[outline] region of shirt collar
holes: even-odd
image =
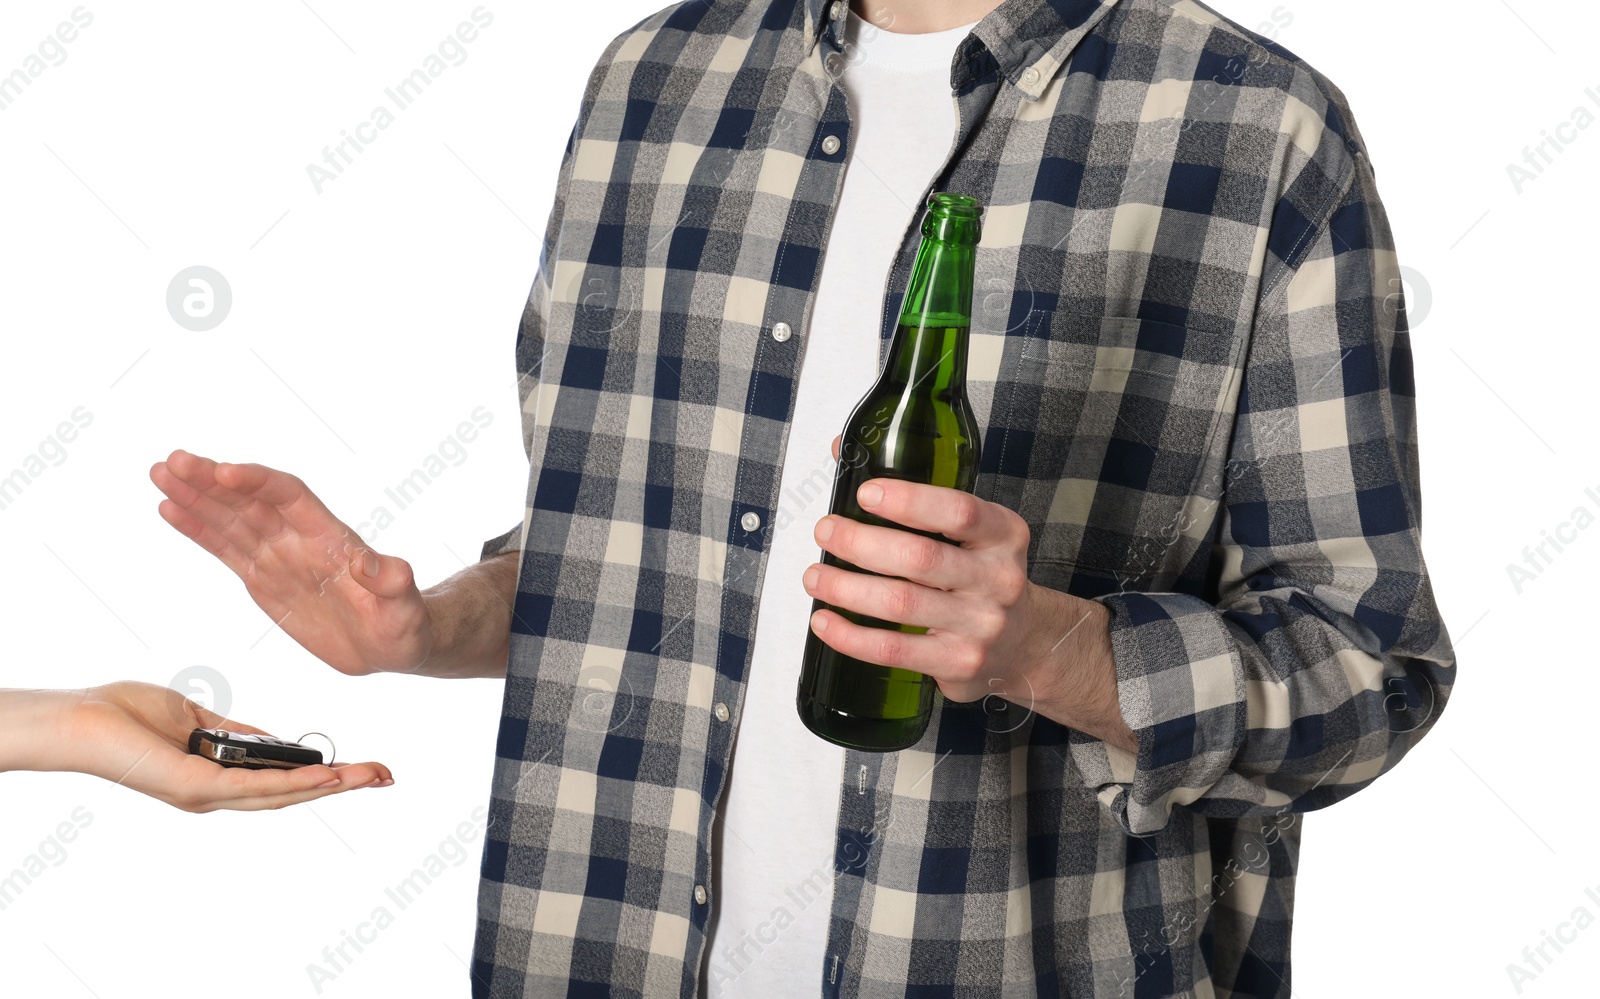
[[[982,19],[958,51],[959,66],[953,83],[959,89],[992,66],[1028,100],[1039,100],[1078,43],[1119,0],[1005,0],[993,11]],[[846,9],[849,0],[805,0],[806,50],[808,54],[821,40],[837,51],[843,25],[837,25],[834,11]]]

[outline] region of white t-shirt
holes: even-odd
[[[919,200],[946,159],[957,123],[949,72],[955,49],[973,27],[909,36],[880,30],[850,14],[845,34],[850,61],[842,75],[853,125],[844,184],[826,251],[813,315],[802,335],[804,353],[760,604],[750,673],[722,810],[704,995],[716,999],[816,994],[822,978],[831,904],[837,809],[846,751],[812,735],[798,719],[794,699],[812,604],[800,577],[821,556],[812,529],[830,507],[834,466],[830,444],[878,373],[880,319],[887,275],[908,226],[923,213]]]

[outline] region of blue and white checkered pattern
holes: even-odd
[[[963,41],[951,66],[959,134],[934,188],[973,195],[986,205],[968,389],[985,436],[978,495],[1018,511],[1032,527],[1031,578],[1109,608],[1122,714],[1140,740],[1136,756],[1011,705],[943,703],[919,745],[897,754],[848,754],[836,801],[789,801],[784,808],[838,810],[835,886],[826,958],[795,996],[1288,996],[1290,925],[1301,813],[1342,799],[1391,768],[1439,715],[1455,671],[1422,558],[1411,357],[1391,236],[1363,143],[1340,91],[1293,55],[1191,0],[1006,0]],[[650,18],[611,44],[591,77],[569,147],[517,347],[530,475],[524,524],[484,549],[522,552],[473,966],[474,996],[696,996],[706,985],[705,929],[718,903],[713,828],[737,729],[778,485],[806,329],[853,131],[839,76],[852,62],[824,0],[691,0]],[[910,229],[887,286],[903,288],[917,243]],[[884,302],[884,338],[899,304],[896,290]],[[799,334],[782,342],[766,334],[781,320]]]

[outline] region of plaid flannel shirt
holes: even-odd
[[[923,741],[897,754],[848,753],[836,801],[788,801],[786,808],[837,808],[835,883],[826,956],[795,996],[1286,996],[1299,814],[1349,796],[1394,765],[1440,713],[1455,671],[1422,559],[1412,368],[1396,259],[1365,148],[1340,91],[1291,53],[1191,0],[1004,0],[958,48],[951,67],[958,133],[933,188],[972,194],[986,204],[968,392],[985,433],[977,495],[1018,511],[1031,526],[1030,578],[1107,606],[1122,713],[1140,741],[1136,756],[1031,713],[1023,696],[976,706],[940,702]],[[787,515],[777,489],[810,309],[852,140],[838,4],[815,0],[691,0],[651,17],[610,45],[586,86],[517,344],[530,475],[523,526],[485,545],[484,555],[522,551],[481,888],[472,991],[477,996],[694,996],[706,983],[706,927],[718,902],[712,833],[738,726],[772,519]],[[889,335],[918,239],[910,225],[888,283],[881,332]]]

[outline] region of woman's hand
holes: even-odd
[[[132,681],[122,681],[83,690],[0,690],[0,768],[92,773],[187,811],[275,809],[362,787],[387,786],[393,782],[389,768],[377,763],[317,765],[287,770],[254,770],[225,767],[187,752],[188,736],[194,728],[219,728],[243,734],[267,734],[260,729],[225,718],[164,687]]]

